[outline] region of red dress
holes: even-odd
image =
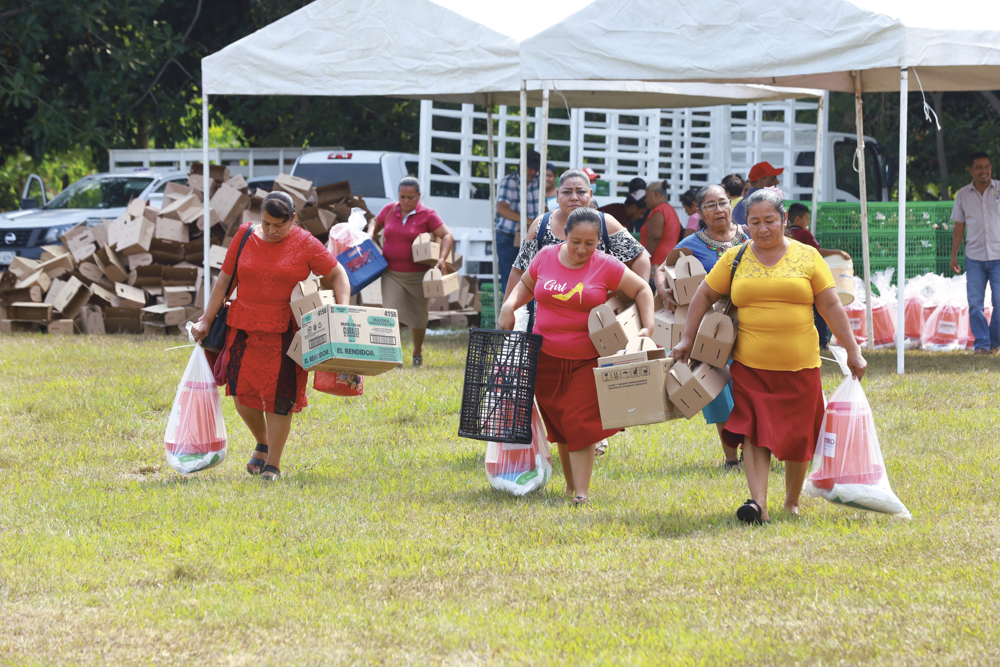
[[[337,261],[321,243],[307,231],[296,225],[285,239],[276,243],[267,242],[251,232],[240,256],[237,270],[236,257],[240,244],[253,223],[244,223],[229,246],[222,271],[230,275],[236,272],[237,298],[230,306],[227,318],[228,330],[227,342],[228,354],[226,395],[237,397],[243,406],[282,415],[298,412],[307,405],[305,391],[309,374],[294,362],[286,353],[297,329],[289,304],[293,288],[312,273],[319,276],[326,276],[336,267]]]

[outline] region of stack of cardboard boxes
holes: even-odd
[[[251,196],[243,176],[231,177],[227,166],[211,165],[206,185],[201,164],[194,163],[186,185],[168,183],[160,210],[147,206],[142,200],[132,200],[123,216],[90,227],[80,223],[60,237],[63,245],[44,246],[40,261],[17,257],[0,277],[0,332],[32,332],[45,330],[52,334],[132,332],[136,333],[179,334],[203,313],[203,236],[207,227],[211,242],[210,267],[214,279],[220,271],[228,247],[243,221],[260,221],[260,207],[266,192],[259,189]],[[348,218],[354,206],[362,209],[372,218],[362,198],[353,196],[347,181],[314,188],[310,181],[279,174],[273,187],[291,195],[303,227],[318,237],[325,237],[331,226]],[[204,202],[207,195],[210,207],[209,221],[204,220]]]
[[[730,380],[728,365],[736,340],[735,316],[725,311],[723,303],[705,315],[699,327],[689,363],[677,364],[667,354],[680,342],[687,319],[687,310],[699,286],[705,280],[705,272],[700,262],[685,250],[677,249],[667,259],[667,281],[679,306],[672,313],[657,296],[654,304],[655,325],[651,338],[636,337],[642,325],[635,304],[626,304],[616,297],[591,311],[589,322],[590,336],[600,355],[594,372],[603,427],[607,429],[657,423],[679,418],[692,418],[720,394]]]

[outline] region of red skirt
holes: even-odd
[[[569,451],[581,450],[613,435],[622,429],[604,430],[601,421],[593,369],[597,366],[597,358],[580,360],[551,357],[543,351],[539,355],[536,377],[535,397],[545,425],[549,442],[565,444]]]
[[[228,354],[226,396],[237,396],[242,405],[254,409],[280,415],[300,412],[303,407],[307,406],[306,391],[308,372],[301,368],[286,354],[297,329],[292,320],[284,333],[250,331],[229,327],[227,335]]]
[[[725,443],[735,448],[742,445],[746,436],[753,445],[768,449],[779,461],[808,462],[812,460],[825,409],[820,370],[816,368],[793,371],[771,371],[750,368],[734,360],[730,368],[732,374],[734,406],[722,433]]]

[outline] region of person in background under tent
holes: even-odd
[[[810,210],[803,204],[796,203],[789,206],[788,211],[788,224],[789,236],[800,243],[816,248],[821,257],[838,256],[850,262],[852,256],[844,250],[822,248],[817,240],[809,230],[810,220]],[[829,341],[829,328],[814,305],[814,322],[818,332],[820,349],[825,349]]]
[[[746,182],[742,175],[734,173],[724,177],[721,182],[722,187],[725,189],[730,200],[731,208],[733,211],[742,199],[746,188]]]
[[[783,173],[783,169],[779,169],[774,167],[767,162],[761,162],[756,164],[751,168],[748,179],[750,187],[747,191],[744,199],[733,207],[733,221],[738,224],[742,225],[746,225],[746,211],[744,202],[746,197],[763,188],[777,188],[779,184],[779,180],[777,177]]]
[[[497,255],[502,291],[507,292],[508,278],[511,267],[518,254],[518,247],[514,245],[517,233],[520,228],[520,168],[500,179],[497,188],[497,205],[494,224],[496,228],[497,246],[494,250]],[[537,151],[529,151],[527,155],[527,218],[528,224],[539,215],[539,186],[538,179],[541,157]]]
[[[637,199],[631,194],[627,194],[623,203],[618,202],[597,208],[600,212],[610,215],[620,222],[629,231],[633,233],[637,233],[648,214],[644,197]]]
[[[685,228],[683,232],[682,238],[686,238],[695,233],[704,226],[699,211],[697,202],[698,188],[692,188],[682,194],[680,198],[681,204],[688,216]]]
[[[954,223],[950,269],[959,274],[958,252],[965,234],[965,265],[967,276],[967,292],[971,331],[975,338],[974,354],[1000,353],[1000,181],[992,179],[992,165],[987,152],[976,152],[971,155],[968,169],[973,181],[956,193],[951,219]],[[983,311],[987,284],[991,286],[993,311],[992,321],[988,322]]]
[[[557,195],[558,189],[556,183],[556,168],[551,162],[547,162],[545,175],[546,183],[546,193],[545,208],[546,212],[554,210],[558,206],[557,201]]]
[[[645,195],[646,204],[649,211],[646,222],[640,233],[640,241],[650,254],[652,265],[656,267],[664,262],[667,256],[680,240],[682,235],[682,228],[676,212],[667,201],[667,181],[656,181],[648,185]]]

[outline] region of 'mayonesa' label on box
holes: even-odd
[[[325,305],[304,315],[302,321],[303,353],[303,367],[312,370],[335,370],[372,375],[387,371],[402,363],[397,310],[335,305]]]

